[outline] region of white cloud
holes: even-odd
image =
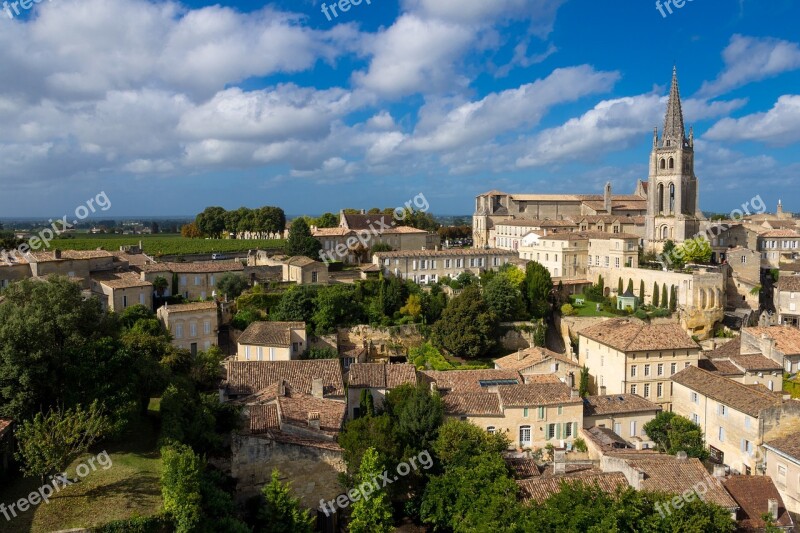
[[[704,137],[711,140],[744,141],[758,141],[779,146],[784,146],[800,141],[800,95],[782,95],[770,111],[748,115],[738,119],[730,118],[724,118],[711,127]]]
[[[723,57],[725,64],[725,70],[713,81],[703,83],[698,95],[706,97],[716,96],[750,83],[776,76],[782,73],[800,68],[800,46],[793,42],[771,38],[759,38],[744,36],[736,34],[731,39],[730,43],[723,52]]]

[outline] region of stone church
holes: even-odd
[[[604,194],[509,194],[494,190],[476,197],[476,207],[473,219],[474,247],[497,247],[496,225],[504,223],[530,221],[533,227],[537,222],[557,220],[575,223],[561,226],[568,231],[578,231],[581,221],[626,218],[635,223],[636,233],[645,249],[659,252],[667,239],[680,243],[698,233],[704,217],[699,209],[697,178],[694,173],[693,133],[686,134],[682,112],[677,72],[674,68],[664,125],[661,135],[654,131],[648,179],[638,181],[634,193],[629,195],[613,195],[610,183],[606,184]]]

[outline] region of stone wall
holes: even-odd
[[[235,435],[231,445],[232,455],[231,474],[237,481],[237,498],[245,499],[258,493],[262,486],[270,481],[272,469],[279,469],[282,481],[291,481],[293,493],[300,498],[303,505],[310,509],[318,509],[320,499],[330,500],[342,492],[337,476],[347,469],[341,451],[322,448],[277,442],[263,436]]]
[[[339,328],[337,341],[339,347],[366,347],[368,351],[368,360],[378,360],[387,358],[391,355],[405,355],[408,349],[422,344],[424,339],[419,330],[419,325],[412,324],[403,326],[381,327],[374,327],[367,325],[360,325],[349,328]]]

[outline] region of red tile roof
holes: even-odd
[[[541,362],[551,359],[573,365],[578,366],[578,361],[570,360],[567,356],[554,352],[542,347],[533,347],[516,352],[493,361],[499,369],[512,370],[522,370]]]
[[[593,416],[653,411],[660,411],[661,407],[635,394],[619,394],[615,395],[589,396],[583,400],[584,406],[584,416]]]
[[[487,383],[499,380],[516,380],[519,384],[523,383],[523,378],[517,371],[505,370],[482,369],[480,370],[464,370],[442,371],[425,370],[420,372],[420,379],[429,384],[435,381],[439,390],[448,390],[454,392],[483,392],[487,391]],[[483,380],[484,386],[480,385]]]
[[[250,324],[238,339],[238,344],[243,345],[269,346],[278,347],[291,347],[291,329],[305,329],[305,322],[279,322],[257,321]]]
[[[552,405],[582,404],[582,400],[573,389],[563,383],[534,383],[521,385],[503,385],[498,387],[501,404],[504,408],[515,407],[526,407]]]
[[[779,405],[782,401],[779,396],[760,391],[714,373],[696,367],[692,366],[683,369],[671,377],[672,381],[699,393],[736,410],[754,417],[759,417],[762,410]]]
[[[348,376],[348,386],[352,388],[365,388],[392,389],[406,383],[416,385],[417,381],[416,370],[414,366],[409,364],[360,363],[354,363],[350,365]]]
[[[341,369],[340,362],[334,359],[321,360],[265,361],[231,361],[227,363],[227,386],[229,394],[236,395],[246,395],[253,394],[283,379],[298,391],[308,394],[312,393],[312,384],[314,379],[322,379],[325,396],[344,396],[344,386]]]
[[[598,473],[592,473],[576,476],[525,479],[517,481],[520,491],[520,496],[523,502],[541,504],[551,496],[560,492],[564,484],[575,484],[579,483],[589,486],[596,486],[603,491],[612,494],[618,490],[626,488],[628,484],[624,475],[618,472]]]
[[[680,325],[675,323],[655,324],[648,324],[636,319],[620,318],[602,322],[580,330],[579,335],[583,336],[623,352],[631,352],[684,349],[699,349],[698,345],[684,330]]]
[[[498,394],[494,392],[446,392],[442,397],[446,413],[453,416],[502,416],[502,412]]]
[[[769,476],[733,475],[723,481],[723,485],[739,506],[740,510],[737,514],[738,531],[752,532],[765,530],[766,524],[762,518],[763,515],[768,513],[768,500],[775,499],[778,503],[778,518],[775,525],[779,527],[789,527],[793,523],[778,490]]]

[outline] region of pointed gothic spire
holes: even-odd
[[[669,140],[681,147],[685,139],[685,131],[682,112],[677,74],[677,69],[673,66],[673,74],[662,136],[662,146],[666,145],[665,141]]]

